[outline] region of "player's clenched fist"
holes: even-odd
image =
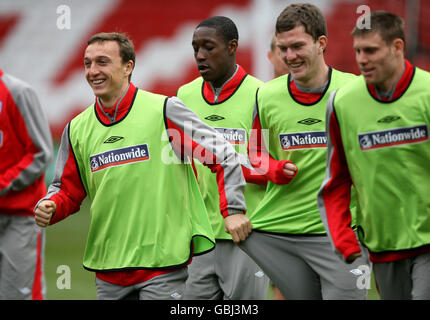
[[[293,165],[295,164],[288,162],[290,163],[286,163],[283,168],[283,172],[285,176],[293,178],[291,177],[294,177],[296,175],[297,169],[296,165]]]
[[[247,217],[243,214],[233,214],[228,216],[224,220],[225,228],[227,233],[231,235],[234,242],[238,243],[245,240],[252,231],[252,227],[251,223]]]
[[[41,227],[45,227],[48,225],[53,214],[56,210],[56,203],[50,200],[45,200],[41,202],[40,202],[35,211],[35,220],[37,225]]]

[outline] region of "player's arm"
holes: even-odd
[[[25,149],[25,154],[15,165],[7,169],[4,173],[0,174],[0,196],[12,190],[17,191],[21,190],[34,183],[44,172],[53,158],[53,149],[52,140],[47,119],[42,109],[38,98],[34,90],[26,84],[15,81],[11,82],[10,92],[13,98],[10,103],[14,105],[6,109],[6,112],[10,112],[10,118],[13,122],[14,132]]]
[[[48,189],[47,195],[38,202],[34,210],[36,222],[40,227],[45,227],[49,224],[53,224],[64,219],[71,214],[78,211],[83,200],[87,196],[81,180],[79,170],[70,144],[69,133],[70,122],[66,127],[63,132],[56,162],[54,179]]]
[[[265,145],[263,132],[260,121],[258,108],[258,104],[256,103],[253,116],[253,123],[248,146],[248,154],[251,164],[259,174],[263,175],[275,184],[288,184],[297,174],[297,168],[291,161],[285,160],[277,160],[272,157]]]
[[[258,171],[253,168],[247,155],[240,154],[241,158],[242,172],[245,179],[247,183],[251,183],[261,185],[267,185],[267,183],[269,179],[264,175],[259,173]]]
[[[265,176],[258,173],[252,166],[247,156],[240,154],[239,154],[242,167],[242,172],[246,182],[256,184],[263,185],[267,185],[268,178]],[[192,164],[195,175],[198,180],[198,176],[194,163],[194,161],[192,161]],[[176,95],[177,96],[179,97],[182,93],[181,88],[179,88]]]
[[[238,242],[245,239],[249,234],[252,228],[249,219],[245,216],[246,208],[244,196],[245,183],[238,155],[231,144],[226,141],[217,131],[200,120],[197,115],[184,105],[180,99],[174,97],[166,100],[165,107],[165,114],[166,126],[171,142],[172,146],[181,159],[198,159],[201,163],[210,168],[212,172],[216,174],[220,203],[220,211],[224,219],[226,229],[232,236],[234,241]]]
[[[342,255],[346,262],[352,262],[361,255],[361,250],[354,232],[351,226],[351,220],[350,203],[352,182],[348,168],[342,142],[340,129],[333,106],[333,103],[336,92],[332,92],[328,104],[326,118],[327,143],[328,147],[327,152],[327,164],[326,175],[319,191],[317,201],[323,223],[336,251]]]

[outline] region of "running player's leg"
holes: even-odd
[[[334,252],[327,236],[302,236],[298,242],[298,247],[302,253],[305,259],[310,266],[319,276],[321,283],[322,296],[324,300],[365,300],[367,295],[367,288],[370,284],[371,276],[371,267],[369,262],[367,250],[362,247],[362,257],[358,258],[351,264],[347,264],[338,256]]]
[[[412,285],[412,299],[417,300],[430,300],[430,253],[426,253],[420,255],[413,258],[412,279],[413,284]]]
[[[239,245],[262,269],[280,290],[286,299],[313,300],[317,300],[322,299],[320,282],[318,276],[307,264],[300,256],[300,253],[296,249],[295,237],[273,235],[254,231],[247,239]]]
[[[219,285],[218,278],[215,272],[215,260],[216,252],[218,249],[218,241],[215,249],[207,253],[194,257],[191,263],[188,267],[188,277],[184,294],[184,300],[197,300],[201,299],[206,300],[219,300],[223,298],[223,293]]]
[[[133,285],[129,286],[123,286],[107,282],[96,277],[97,299],[100,300],[115,300],[128,299],[132,296],[135,296],[137,300],[136,291]]]
[[[380,296],[382,300],[408,300],[412,299],[412,281],[410,271],[412,267],[412,263],[411,259],[403,259],[401,260],[384,263],[374,263],[373,268],[376,282],[378,286]]]
[[[132,300],[136,299],[145,300],[171,300],[173,299],[178,300],[183,299],[183,295],[185,287],[185,282],[187,278],[187,267],[164,274],[160,275],[143,282],[128,286],[123,286],[107,282],[96,277],[97,297],[98,300]]]
[[[187,266],[178,270],[157,276],[149,280],[134,286],[140,290],[139,299],[142,300],[182,300],[184,297],[185,283],[188,277]]]
[[[1,253],[0,280],[0,299],[29,300],[34,297],[38,299],[43,299],[43,286],[42,253],[43,247],[41,243],[42,239],[42,234],[34,223],[34,218],[27,216],[14,216],[0,215],[2,228],[1,233],[0,249]],[[37,276],[37,283],[34,281]],[[37,295],[34,289],[38,290]],[[33,287],[36,283],[36,288]]]
[[[269,279],[258,265],[242,250],[230,240],[217,241],[216,266],[215,270],[218,276],[220,285],[224,294],[224,300],[265,300],[267,297],[269,283]]]

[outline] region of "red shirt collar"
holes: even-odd
[[[233,95],[244,79],[247,74],[245,70],[239,65],[233,77],[224,84],[218,97],[218,101],[215,101],[215,93],[212,87],[209,82],[204,81],[202,88],[202,93],[205,100],[210,104],[215,104],[223,102]]]
[[[321,97],[325,92],[325,89],[323,92],[315,93],[309,93],[301,91],[296,85],[294,80],[290,82],[288,79],[289,83],[289,86],[291,94],[295,100],[305,105],[310,104],[308,105],[313,104],[319,101]]]
[[[110,122],[112,121],[105,115],[106,112],[112,119],[115,115],[115,107],[107,109],[102,105],[100,100],[96,98],[95,101],[95,107],[96,113],[98,117],[101,122],[107,125],[118,122],[124,118],[132,106],[137,88],[131,83],[125,95],[116,102],[120,101],[118,107],[116,111],[116,116],[114,122]],[[103,113],[101,109],[103,109]]]
[[[378,94],[375,86],[368,84],[367,87],[369,92],[376,100],[381,101],[393,101],[397,99],[406,91],[410,84],[412,80],[414,73],[414,68],[411,63],[407,60],[406,59],[404,60],[405,64],[405,70],[401,78],[397,83],[395,87],[394,92],[390,100],[388,97],[381,99]]]
[[[328,77],[328,81],[325,87],[319,92],[304,92],[299,89],[296,84],[294,78],[291,82],[291,74],[288,75],[287,84],[290,94],[295,101],[303,105],[313,105],[320,101],[327,91],[327,90],[330,85],[332,73],[332,69],[333,68],[329,67]]]
[[[3,74],[3,72],[0,68],[0,78]]]

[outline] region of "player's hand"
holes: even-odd
[[[50,220],[53,214],[56,210],[56,203],[50,200],[43,200],[42,203],[41,201],[35,211],[35,220],[37,225],[41,227],[45,227],[49,225]]]
[[[362,256],[361,252],[355,252],[357,253],[353,253],[346,258],[346,263],[350,264],[351,263],[352,263],[358,258]]]
[[[243,214],[234,214],[227,216],[224,220],[225,228],[227,233],[228,233],[232,236],[234,243],[238,243],[245,240],[252,231],[252,227],[251,223],[247,217]]]
[[[297,171],[297,166],[292,163],[288,162],[290,163],[285,163],[283,168],[283,172],[285,176],[290,177],[294,177]]]

